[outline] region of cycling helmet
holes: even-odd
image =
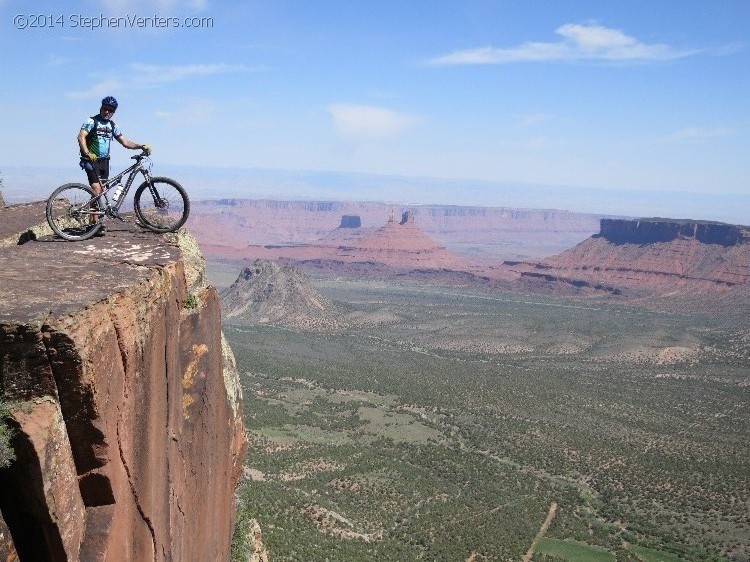
[[[104,106],[110,106],[114,108],[115,109],[117,109],[118,105],[118,103],[116,99],[112,96],[108,96],[103,99],[102,100],[101,105]]]

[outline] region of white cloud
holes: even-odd
[[[243,65],[231,65],[223,63],[209,64],[171,65],[173,66],[134,63],[129,66],[133,74],[133,79],[138,85],[148,86],[165,84],[196,76],[203,76],[235,72],[239,72],[247,70]]]
[[[120,80],[112,78],[113,79],[106,79],[91,86],[87,89],[83,90],[68,92],[66,96],[70,99],[79,100],[88,100],[94,98],[101,98],[105,96],[110,95],[114,92],[119,92],[123,89],[123,84]]]
[[[420,122],[418,118],[376,106],[348,104],[332,104],[327,108],[333,119],[334,125],[339,133],[346,138],[361,139],[385,138],[395,136],[410,130]]]
[[[722,127],[710,128],[704,128],[693,126],[688,126],[667,136],[664,140],[704,140],[728,136],[734,133],[731,129]]]
[[[516,118],[517,123],[522,126],[530,126],[548,122],[554,119],[554,116],[550,114],[541,113],[532,114],[518,115]]]
[[[51,67],[56,67],[65,65],[73,61],[73,59],[50,53],[48,57],[47,61],[44,66]]]
[[[263,71],[265,67],[248,68],[243,65],[232,65],[224,63],[208,64],[173,65],[155,65],[134,63],[128,66],[128,75],[126,79],[109,78],[101,81],[84,90],[68,92],[67,97],[71,99],[87,99],[99,97],[116,92],[121,93],[127,90],[148,88],[161,86],[193,77],[208,76],[217,74],[250,71]]]
[[[699,50],[679,50],[665,44],[645,44],[619,30],[595,24],[578,24],[568,23],[559,27],[554,31],[564,39],[558,42],[528,42],[511,48],[497,48],[489,46],[459,51],[432,59],[429,63],[436,65],[502,64],[517,62],[574,61],[660,61],[676,59],[696,54]]]
[[[216,102],[207,98],[193,97],[171,105],[171,109],[167,110],[158,110],[154,113],[157,118],[162,119],[167,119],[174,124],[188,124],[207,123],[215,120],[221,111],[220,105]]]

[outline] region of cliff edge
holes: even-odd
[[[0,560],[228,560],[234,522],[234,491],[240,477],[246,444],[242,422],[241,394],[231,352],[222,337],[220,309],[216,289],[204,285],[200,254],[188,235],[157,235],[126,226],[117,226],[104,237],[74,244],[46,238],[0,249],[0,397],[12,406],[9,424],[15,432],[11,442],[17,460],[0,472]],[[14,233],[0,232],[0,239],[10,239]]]

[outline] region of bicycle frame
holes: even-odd
[[[90,204],[96,204],[100,209],[99,211],[92,210],[91,214],[100,217],[104,215],[118,216],[117,213],[124,202],[127,194],[131,188],[135,179],[139,172],[143,175],[144,179],[149,184],[149,189],[156,202],[162,200],[153,188],[150,172],[150,167],[145,167],[143,163],[144,155],[133,156],[132,158],[137,160],[134,164],[112,177],[103,181],[99,176],[95,165],[93,168],[94,175],[101,186],[102,190],[97,196],[91,199]],[[122,193],[120,195],[118,200],[112,206],[107,195],[113,188],[121,183],[122,178],[129,174]],[[105,209],[101,211],[101,201],[104,197],[105,205]]]
[[[47,199],[46,214],[47,221],[54,233],[66,240],[85,240],[99,233],[103,226],[102,222],[108,218],[117,219],[124,222],[133,222],[137,225],[157,233],[176,232],[189,217],[190,205],[188,194],[180,184],[171,178],[151,175],[151,162],[145,149],[141,154],[130,157],[136,162],[112,177],[103,180],[96,169],[92,170],[91,183],[99,183],[100,193],[81,183],[69,183],[59,186]],[[125,200],[139,174],[143,176],[144,181],[137,186],[132,201],[133,217],[119,215]],[[117,186],[117,199],[109,199],[113,186]]]

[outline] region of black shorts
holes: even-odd
[[[80,163],[81,168],[86,172],[89,184],[98,183],[98,179],[94,173],[94,167],[95,167],[100,179],[105,181],[109,176],[109,158],[105,158],[94,162],[82,159]]]

